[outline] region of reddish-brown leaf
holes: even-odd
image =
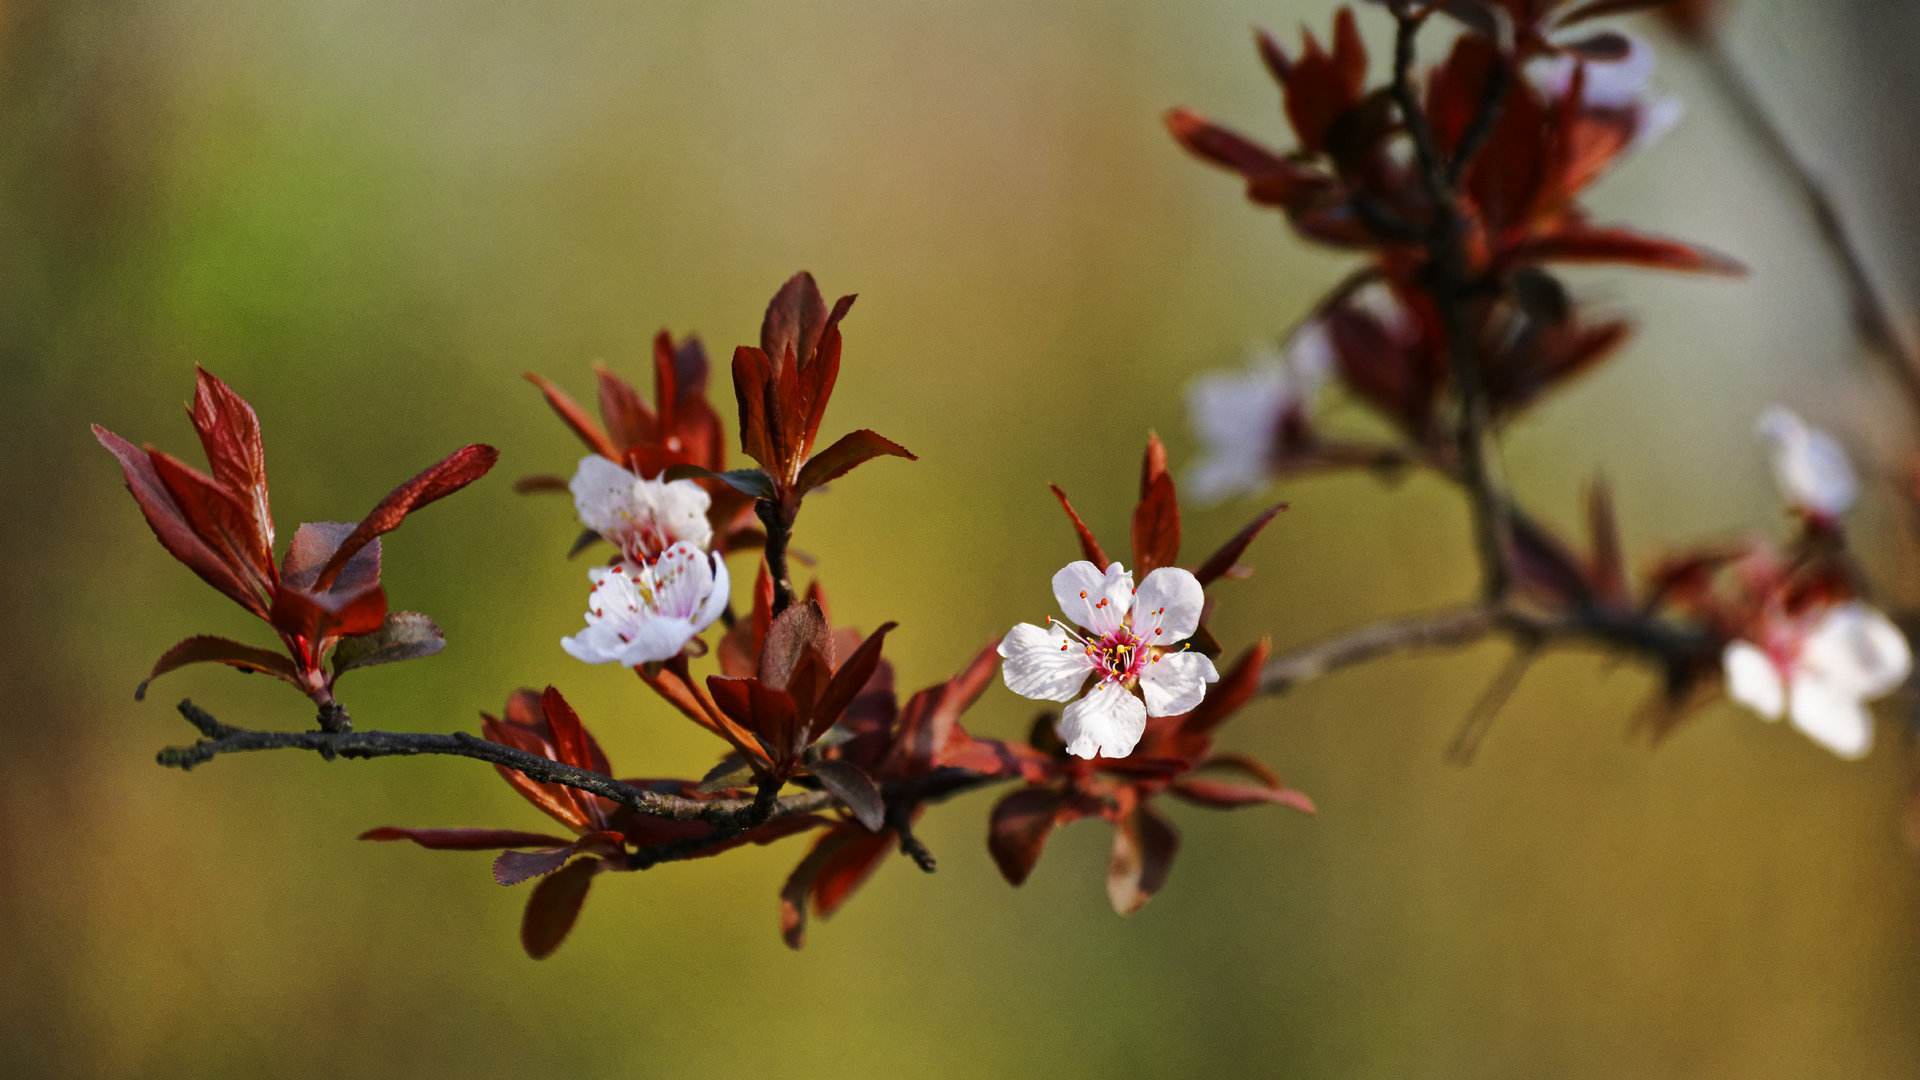
[[[1032,871],[1052,831],[1070,812],[1062,795],[1046,788],[1030,787],[1011,792],[996,803],[990,815],[988,846],[996,865],[1009,883],[1015,886],[1023,884]]]
[[[355,553],[375,538],[395,529],[412,513],[468,485],[486,474],[498,460],[498,453],[493,447],[473,443],[454,452],[394,489],[369,513],[340,545],[318,577],[315,585],[323,590],[329,587]]]
[[[207,542],[197,535],[157,473],[148,454],[102,426],[93,425],[92,430],[97,440],[119,461],[126,484],[153,533],[167,551],[212,586],[254,614],[263,618],[268,614],[266,601],[247,586],[236,569],[230,566]]]
[[[787,878],[780,892],[780,916],[782,937],[789,947],[797,950],[803,946],[809,899],[814,895],[815,885],[841,852],[866,846],[863,842],[871,839],[872,835],[859,828],[848,825],[839,825],[822,835]],[[837,900],[843,900],[851,885],[841,889]]]
[[[1513,248],[1511,259],[1516,262],[1620,263],[1658,269],[1743,276],[1747,269],[1736,260],[1700,247],[1669,239],[1642,234],[1626,228],[1579,225],[1527,240]]]
[[[390,826],[371,829],[361,834],[358,839],[372,841],[410,841],[425,848],[440,850],[495,850],[507,848],[538,848],[567,846],[573,843],[571,839],[515,830],[463,828],[416,829]]]
[[[611,775],[612,770],[602,749],[557,688],[548,685],[541,697],[541,706],[553,741],[556,760],[605,775]]]
[[[1264,510],[1209,557],[1194,572],[1196,578],[1204,587],[1230,572],[1252,542],[1278,513],[1288,508],[1287,503],[1276,503]]]
[[[1176,779],[1170,789],[1175,795],[1195,804],[1216,809],[1232,809],[1258,805],[1280,805],[1311,815],[1318,811],[1310,797],[1299,791],[1281,786],[1249,785],[1192,776]]]
[[[902,446],[868,429],[859,429],[842,436],[826,449],[808,459],[801,469],[796,487],[797,492],[804,493],[834,480],[862,464],[880,456],[894,456],[916,461],[918,457]]]
[[[773,363],[767,352],[743,345],[734,352],[732,372],[738,412],[739,431],[742,451],[768,471],[783,480],[782,460],[777,451],[779,433],[775,430],[778,409]]]
[[[540,375],[530,372],[525,374],[526,379],[540,389],[550,406],[565,424],[594,452],[615,461],[623,461],[621,450],[581,407],[555,384]]]
[[[1178,833],[1171,824],[1146,807],[1141,806],[1117,823],[1108,872],[1108,895],[1115,911],[1124,916],[1137,912],[1166,882],[1178,845]]]
[[[522,920],[521,941],[526,952],[534,959],[543,959],[556,950],[573,927],[593,879],[604,865],[599,859],[581,859],[542,880],[530,897]]]
[[[257,532],[258,527],[246,495],[160,450],[147,451],[155,471],[194,532],[260,596],[272,592],[274,573],[270,550]]]
[[[872,678],[877,670],[885,637],[898,624],[888,621],[871,633],[837,669],[818,697],[813,713],[814,730],[822,731],[835,722]]]
[[[1064,491],[1057,485],[1048,485],[1069,518],[1076,532],[1082,551],[1086,558],[1102,569],[1110,564],[1097,539],[1073,506]]]
[[[659,433],[656,418],[633,386],[602,365],[595,365],[599,407],[610,441],[622,450],[621,463],[628,464],[625,451],[653,442]]]
[[[251,561],[271,575],[274,528],[271,513],[263,444],[258,418],[248,402],[217,377],[196,366],[196,390],[189,416],[199,435],[214,479],[237,495],[247,508]]]
[[[831,631],[818,604],[808,599],[792,604],[771,622],[759,660],[758,679],[770,689],[785,689],[807,650],[814,650],[831,666],[834,657]]]
[[[886,808],[879,786],[865,771],[848,761],[831,758],[823,758],[809,765],[809,770],[820,781],[821,785],[843,802],[861,826],[872,832],[879,832],[885,825]]]
[[[985,646],[962,672],[947,682],[915,693],[901,712],[896,735],[884,768],[889,775],[909,776],[922,774],[940,763],[945,763],[948,750],[953,746],[960,716],[974,703],[990,684],[998,668],[997,641]]]
[[[1184,734],[1204,736],[1209,735],[1247,703],[1258,692],[1263,668],[1271,652],[1270,640],[1263,638],[1241,655],[1182,722],[1180,729]]]
[[[143,699],[150,683],[161,675],[194,663],[218,663],[246,672],[270,675],[303,689],[299,672],[287,656],[218,637],[201,635],[182,640],[164,653],[135,691],[136,700]]]
[[[1177,562],[1181,536],[1181,522],[1177,496],[1171,476],[1161,471],[1144,492],[1134,511],[1131,533],[1134,557],[1134,573],[1143,576],[1160,567],[1173,565]]]

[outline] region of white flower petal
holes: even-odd
[[[1217,682],[1220,677],[1212,661],[1203,654],[1187,651],[1163,654],[1150,660],[1140,675],[1139,684],[1145,699],[1146,713],[1151,716],[1175,716],[1191,711],[1204,699],[1206,685]]]
[[[656,616],[643,620],[633,627],[630,640],[626,642],[618,657],[619,662],[626,666],[666,660],[680,654],[698,631],[687,619],[668,616]]]
[[[1781,406],[1773,406],[1762,415],[1757,426],[1768,445],[1777,486],[1787,503],[1825,517],[1836,518],[1848,512],[1858,495],[1857,480],[1845,450],[1831,435],[1806,423],[1798,415]]]
[[[1801,670],[1839,692],[1858,699],[1872,699],[1886,694],[1905,682],[1912,670],[1913,655],[1909,643],[1898,627],[1879,611],[1856,601],[1837,605],[1825,614],[1807,637],[1796,664],[1796,681]]]
[[[1136,594],[1132,629],[1147,645],[1163,647],[1174,645],[1192,636],[1199,624],[1205,600],[1203,588],[1191,572],[1177,567],[1161,567],[1150,572]]]
[[[996,651],[1003,658],[1002,673],[1004,682],[1010,690],[1026,698],[1059,702],[1069,702],[1078,695],[1094,665],[1084,646],[1072,640],[1063,628],[1056,625],[1049,630],[1030,624],[1022,623],[1013,628],[1003,639]]]
[[[1792,724],[1810,738],[1843,759],[1858,760],[1866,756],[1871,747],[1873,734],[1872,719],[1859,699],[1817,678],[1796,678],[1791,689],[1790,715]]]
[[[730,581],[728,569],[721,555],[715,552],[708,556],[711,563],[711,587],[704,604],[694,615],[693,622],[696,631],[704,630],[720,618],[728,605],[730,598]]]
[[[1785,713],[1786,688],[1777,667],[1763,650],[1746,641],[1734,641],[1723,652],[1722,663],[1728,696],[1755,712],[1768,721],[1776,721]]]
[[[1099,756],[1122,758],[1128,756],[1144,733],[1146,722],[1146,709],[1140,700],[1117,683],[1103,682],[1085,697],[1067,705],[1057,726],[1057,732],[1073,756],[1089,759]]]
[[[641,479],[634,488],[637,511],[642,520],[649,523],[669,543],[686,542],[704,551],[711,545],[712,529],[707,516],[711,503],[711,495],[694,480],[661,481]]]
[[[616,543],[631,527],[635,509],[634,488],[639,479],[632,473],[600,455],[589,455],[581,460],[569,485],[580,520],[586,527]]]
[[[1065,616],[1073,623],[1090,631],[1095,637],[1105,636],[1122,625],[1133,600],[1133,577],[1116,561],[1103,572],[1088,561],[1082,560],[1067,565],[1052,578],[1052,586],[1055,598]]]

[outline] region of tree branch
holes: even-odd
[[[1457,451],[1471,507],[1486,599],[1493,603],[1505,598],[1511,586],[1512,525],[1490,442],[1490,422],[1476,332],[1467,310],[1473,281],[1464,241],[1468,224],[1459,210],[1455,182],[1484,138],[1478,129],[1490,130],[1505,91],[1506,77],[1490,77],[1487,96],[1470,130],[1472,144],[1463,141],[1457,159],[1446,162],[1418,95],[1413,74],[1418,33],[1425,20],[1425,9],[1415,13],[1402,1],[1390,5],[1397,24],[1391,93],[1412,142],[1422,184],[1434,209],[1426,240],[1428,288],[1441,315],[1458,413]]]
[[[1894,316],[1894,304],[1870,270],[1859,241],[1841,213],[1838,204],[1814,166],[1797,151],[1740,66],[1719,38],[1710,34],[1697,44],[1707,71],[1750,134],[1799,189],[1825,245],[1842,271],[1854,310],[1858,330],[1869,346],[1885,356],[1916,412],[1920,412],[1920,347],[1904,335]]]

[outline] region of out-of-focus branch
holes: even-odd
[[[1645,614],[1600,609],[1552,615],[1510,605],[1482,604],[1390,619],[1360,627],[1273,657],[1262,673],[1260,692],[1276,695],[1341,669],[1399,654],[1432,649],[1464,647],[1495,636],[1506,636],[1530,652],[1550,643],[1588,644],[1633,654],[1669,669],[1683,668],[1709,653],[1712,644],[1704,634]]]
[[[1895,305],[1868,266],[1862,247],[1816,167],[1796,149],[1744,70],[1718,36],[1709,34],[1699,40],[1698,49],[1706,70],[1734,110],[1737,118],[1776,165],[1795,183],[1827,248],[1843,273],[1859,331],[1867,344],[1885,357],[1916,411],[1920,411],[1920,348],[1905,336],[1894,314]]]
[[[1468,225],[1458,207],[1457,177],[1462,175],[1483,136],[1461,144],[1461,153],[1453,162],[1445,159],[1420,100],[1413,71],[1418,33],[1425,20],[1427,8],[1416,11],[1402,0],[1389,4],[1397,23],[1391,93],[1413,145],[1420,178],[1434,210],[1426,236],[1427,285],[1442,319],[1458,413],[1457,452],[1471,507],[1486,599],[1496,602],[1506,597],[1511,585],[1512,527],[1495,456],[1491,450],[1491,429],[1476,332],[1468,310],[1472,281],[1464,239]],[[1488,79],[1487,94],[1468,134],[1490,128],[1506,90],[1507,77],[1501,74]]]

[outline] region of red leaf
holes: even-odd
[[[732,368],[742,452],[780,479],[786,479],[779,453],[778,408],[773,361],[764,351],[743,345],[735,350]]]
[[[142,700],[150,683],[161,675],[194,663],[219,663],[247,672],[271,675],[304,690],[299,672],[286,655],[257,648],[216,636],[194,636],[183,640],[169,649],[162,655],[135,691],[136,700]]]
[[[937,763],[946,763],[945,753],[953,741],[959,718],[983,693],[998,669],[997,641],[982,649],[962,672],[946,683],[920,691],[911,698],[901,713],[894,742],[883,770],[892,775],[912,776],[926,772]]]
[[[329,587],[355,553],[375,538],[396,528],[412,513],[468,485],[486,474],[498,460],[498,450],[482,444],[472,444],[454,452],[393,490],[363,519],[355,530],[343,541],[317,579],[316,586],[322,589]]]
[[[528,851],[514,850],[502,851],[494,861],[492,870],[494,881],[503,886],[511,886],[549,874],[561,868],[576,852],[574,843],[568,842],[561,846]]]
[[[1246,704],[1258,691],[1263,669],[1271,651],[1270,642],[1263,638],[1240,657],[1181,723],[1180,729],[1183,734],[1207,736],[1222,723]]]
[[[1588,525],[1591,545],[1590,572],[1596,595],[1607,603],[1622,604],[1628,602],[1630,592],[1623,548],[1609,487],[1603,480],[1597,480],[1588,490]]]
[[[1248,196],[1259,204],[1298,210],[1331,186],[1330,178],[1312,169],[1297,165],[1231,130],[1214,124],[1188,110],[1177,108],[1165,114],[1165,122],[1171,134],[1188,151],[1202,160],[1240,175],[1247,184]]]
[[[541,705],[552,735],[556,760],[605,775],[611,775],[612,770],[604,753],[594,738],[581,722],[576,712],[555,687],[548,686],[542,694]]]
[[[1512,261],[1596,263],[1619,263],[1668,270],[1744,276],[1746,268],[1735,260],[1699,247],[1668,239],[1645,235],[1625,228],[1576,225],[1559,232],[1536,237],[1518,244],[1511,252]]]
[[[1278,513],[1288,508],[1287,503],[1276,503],[1265,510],[1246,526],[1232,537],[1194,571],[1196,578],[1204,587],[1231,571],[1240,557],[1254,540]]]
[[[581,859],[541,881],[530,897],[522,920],[521,939],[525,951],[534,959],[543,959],[557,949],[574,925],[593,878],[605,865],[599,859]]]
[[[622,451],[619,461],[628,466],[627,451],[654,442],[658,433],[656,418],[633,386],[601,365],[595,365],[599,408],[611,442]]]
[[[880,456],[894,456],[917,461],[917,456],[898,444],[870,430],[859,429],[843,436],[825,450],[809,458],[802,468],[796,486],[797,491],[804,493],[840,477],[859,465]]]
[[[819,654],[830,666],[833,658],[831,633],[818,604],[809,600],[791,605],[772,621],[760,656],[757,677],[768,689],[785,690],[806,652],[811,650]]]
[[[155,470],[149,455],[106,428],[93,424],[92,431],[98,441],[119,461],[126,484],[154,535],[168,552],[209,584],[262,619],[267,616],[266,600],[248,587],[236,570],[196,533]]]
[[[147,451],[155,471],[194,532],[260,596],[272,592],[275,569],[264,541],[256,534],[257,526],[246,496],[159,449]]]
[[[784,357],[791,351],[800,365],[810,364],[827,321],[828,313],[823,296],[811,274],[803,270],[788,278],[770,301],[764,315],[761,331],[761,348],[768,357]]]
[[[550,406],[566,425],[594,452],[617,462],[625,463],[620,449],[581,407],[556,385],[538,374],[528,372],[524,377],[540,389]]]
[[[1182,777],[1174,782],[1170,790],[1177,796],[1196,804],[1218,809],[1230,809],[1256,805],[1282,805],[1307,814],[1316,814],[1316,808],[1310,797],[1296,790],[1277,786],[1246,785],[1194,777]]]
[[[1135,913],[1165,884],[1178,846],[1178,832],[1168,822],[1143,806],[1117,823],[1108,872],[1108,894],[1114,910],[1123,916]]]
[[[571,839],[513,830],[470,828],[415,829],[389,826],[372,829],[361,834],[358,839],[372,841],[410,841],[425,848],[437,850],[491,850],[515,848],[567,846],[573,843]]]
[[[199,436],[214,479],[236,494],[247,509],[250,560],[270,577],[274,536],[261,431],[256,414],[248,402],[217,377],[196,366],[196,392],[189,414]]]
[[[1152,482],[1135,508],[1131,531],[1136,573],[1144,576],[1159,567],[1174,565],[1177,561],[1181,535],[1180,513],[1174,484],[1170,476],[1162,472]]]
[[[1048,485],[1069,518],[1076,532],[1082,551],[1086,558],[1097,566],[1104,568],[1110,564],[1107,558],[1094,535],[1077,512],[1062,489],[1057,485]]]
[[[810,764],[809,770],[829,792],[841,799],[860,825],[872,832],[879,832],[885,825],[886,808],[878,784],[861,769],[847,760],[824,758]]]
[[[1054,828],[1077,816],[1067,809],[1064,797],[1057,792],[1043,788],[1031,787],[1014,791],[997,802],[990,814],[988,846],[996,865],[1010,885],[1019,886],[1028,878]]]
[[[873,677],[878,666],[885,637],[897,624],[888,621],[871,633],[834,673],[815,704],[812,718],[815,729],[823,731],[842,715],[848,706]]]
[[[875,836],[855,827],[840,824],[821,836],[788,877],[780,892],[780,916],[782,937],[789,947],[797,950],[803,946],[809,899],[815,895],[816,884],[844,851],[864,849]],[[842,870],[842,884],[836,889],[835,904],[843,902],[846,896],[870,870],[870,865],[849,881]]]

